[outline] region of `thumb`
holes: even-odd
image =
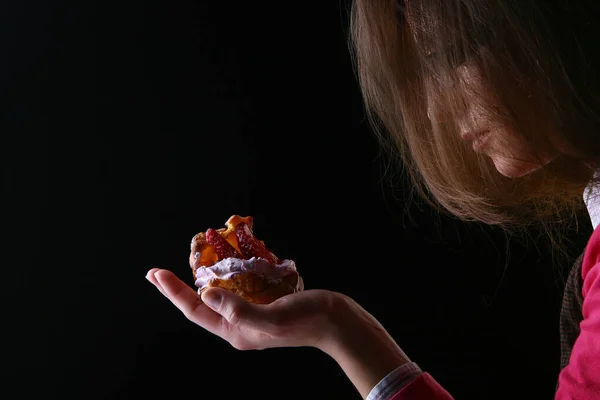
[[[239,296],[227,290],[219,288],[210,288],[202,292],[201,297],[202,301],[210,308],[225,318],[231,325],[237,325],[257,316],[258,311],[254,305],[245,301]]]

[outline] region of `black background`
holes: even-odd
[[[187,260],[191,236],[209,227],[220,227],[231,214],[253,215],[256,234],[280,256],[295,259],[308,288],[328,288],[351,296],[377,317],[409,355],[459,399],[552,398],[558,371],[558,320],[563,276],[569,265],[553,269],[549,252],[530,241],[507,240],[501,231],[436,216],[427,206],[405,205],[402,186],[393,190],[386,184],[393,171],[365,124],[363,110],[347,47],[347,2],[267,2],[169,1],[2,3],[2,91],[8,101],[3,108],[3,179],[5,258],[3,269],[3,378],[8,398],[94,399],[237,398],[288,399],[356,399],[360,398],[334,361],[315,349],[281,349],[241,352],[189,322],[144,277],[150,267],[168,268],[193,285]],[[572,253],[578,254],[591,227],[584,219]]]

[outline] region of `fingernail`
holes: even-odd
[[[220,308],[222,300],[222,296],[218,293],[214,293],[214,291],[210,290],[212,291],[205,291],[201,296],[202,301],[209,307],[217,312],[219,308]]]

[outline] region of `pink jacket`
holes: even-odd
[[[600,226],[593,233],[588,242],[584,256],[582,267],[583,286],[582,293],[584,299],[582,313],[584,318],[580,325],[581,332],[573,347],[569,363],[559,374],[559,385],[554,400],[595,400],[600,399]],[[452,396],[443,388],[427,373],[423,373],[391,397],[391,400],[453,400]]]

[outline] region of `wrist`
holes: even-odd
[[[379,322],[359,305],[347,296],[336,294],[331,310],[330,321],[327,331],[319,342],[317,347],[330,356],[337,362],[361,394],[364,399],[377,383],[396,368],[411,361]]]

